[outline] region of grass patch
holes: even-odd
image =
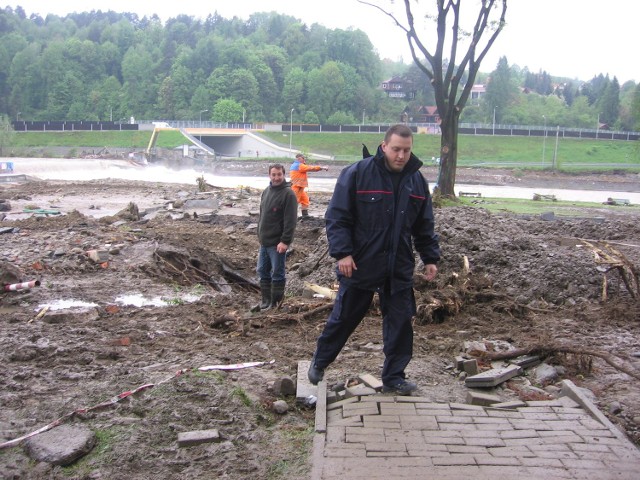
[[[458,167],[469,167],[532,169],[550,169],[554,167],[563,171],[614,171],[618,168],[634,172],[640,172],[640,142],[566,138],[558,138],[556,155],[556,137],[547,137],[546,144],[543,137],[520,137],[460,135],[458,147]],[[291,139],[293,149],[333,156],[336,160],[352,162],[361,158],[362,144],[366,145],[370,152],[375,152],[384,134],[372,133],[294,133],[292,138],[288,132],[255,131],[257,135],[284,148],[288,148]],[[152,136],[152,131],[109,131],[97,132],[77,131],[73,132],[15,132],[11,147],[37,148],[58,147],[125,148],[146,149]],[[428,165],[440,155],[440,135],[419,134],[414,136],[414,153]],[[189,142],[178,130],[160,130],[155,147],[172,149]]]
[[[462,205],[480,208],[483,208],[493,213],[502,213],[506,212],[525,215],[539,215],[543,213],[552,211],[559,216],[585,216],[585,209],[591,209],[608,210],[629,213],[640,214],[640,205],[622,206],[606,205],[595,202],[553,201],[537,201],[526,199],[492,198],[491,197],[479,198],[460,197],[456,200],[443,199],[441,205],[443,207],[458,206]]]
[[[289,427],[284,426],[280,431],[281,438],[286,442],[286,458],[279,459],[270,465],[267,474],[267,480],[283,480],[293,478],[307,478],[309,473],[308,468],[308,453],[312,447],[314,427],[301,428]]]

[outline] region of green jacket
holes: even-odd
[[[261,194],[260,213],[258,223],[258,237],[261,245],[267,247],[275,246],[281,242],[287,245],[292,244],[297,221],[297,214],[298,204],[294,193],[290,187],[290,183],[286,182],[278,186],[269,185]]]

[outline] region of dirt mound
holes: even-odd
[[[98,447],[70,469],[32,464],[20,448],[0,449],[0,476],[8,478],[286,478],[307,478],[313,412],[285,396],[290,410],[284,415],[273,412],[272,403],[279,398],[270,385],[277,379],[297,375],[297,361],[310,358],[331,302],[308,291],[309,283],[330,288],[335,281],[335,262],[329,258],[321,213],[329,201],[329,194],[312,195],[314,219],[299,224],[289,260],[286,299],[279,311],[250,312],[259,299],[254,277],[258,246],[255,227],[259,190],[216,189],[200,195],[193,186],[106,181],[86,183],[42,182],[0,188],[18,213],[24,205],[59,208],[60,213],[1,221],[0,259],[18,269],[24,281],[40,279],[40,287],[3,293],[0,297],[0,357],[6,370],[0,381],[0,442],[16,439],[75,411],[67,422],[82,422],[98,433]],[[576,384],[592,389],[600,406],[636,443],[640,443],[640,389],[615,364],[637,373],[640,367],[640,303],[633,284],[634,266],[640,264],[638,219],[621,217],[544,220],[538,217],[490,214],[481,209],[456,207],[436,210],[443,256],[437,281],[415,285],[419,312],[416,318],[414,357],[407,374],[420,385],[419,394],[440,401],[464,401],[467,390],[452,361],[470,341],[485,346],[500,341],[518,348],[544,347],[545,358]],[[375,304],[327,375],[331,384],[364,372],[379,376],[383,358],[379,312]],[[551,395],[554,385],[510,383],[494,390],[505,399]],[[179,449],[176,440],[179,432],[219,429],[222,441]],[[197,367],[267,361],[263,366],[226,371],[200,371]],[[149,383],[154,386],[97,409],[87,408]],[[188,199],[215,198],[214,209],[188,208]],[[133,202],[139,207],[138,221],[117,214]]]

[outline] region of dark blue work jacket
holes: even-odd
[[[403,171],[403,175],[398,186],[396,198],[390,172],[386,169],[383,151],[379,148],[375,156],[366,158],[342,170],[325,216],[330,255],[338,260],[352,254],[357,269],[349,279],[337,273],[341,281],[362,289],[380,291],[388,280],[392,293],[412,286],[415,262],[412,243],[425,264],[436,264],[440,257],[438,237],[434,229],[434,219],[432,202],[426,181],[419,170],[423,163],[413,154]]]

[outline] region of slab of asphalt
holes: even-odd
[[[571,381],[564,381],[561,396],[556,400],[524,402],[524,406],[513,408],[496,408],[457,403],[435,403],[424,397],[398,396],[383,394],[356,396],[327,404],[327,382],[318,383],[311,480],[351,480],[362,479],[415,480],[497,480],[530,479],[637,480],[640,476],[640,450],[595,407]],[[305,395],[311,393],[307,385]]]

